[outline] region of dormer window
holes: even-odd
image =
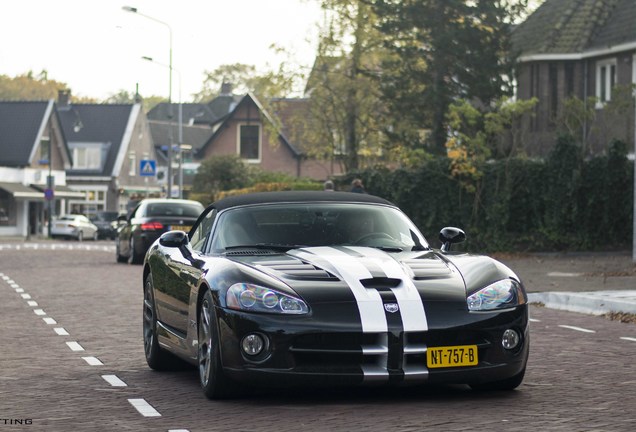
[[[101,170],[103,167],[103,161],[105,160],[107,152],[109,146],[107,144],[95,143],[69,143],[69,147],[71,151],[73,159],[73,169],[82,170]]]

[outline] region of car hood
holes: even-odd
[[[232,260],[242,263],[281,281],[311,303],[352,301],[349,292],[363,293],[368,290],[379,291],[391,291],[398,294],[418,295],[423,301],[442,301],[457,300],[465,304],[466,296],[466,288],[463,277],[455,265],[444,258],[442,254],[432,251],[389,253],[369,247],[338,246],[340,247],[310,247],[290,250],[284,254],[266,255],[232,256]],[[356,302],[365,302],[364,296],[357,296]]]

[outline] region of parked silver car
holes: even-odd
[[[70,238],[74,238],[81,241],[88,238],[89,239],[97,240],[98,236],[98,227],[94,224],[84,215],[68,214],[53,220],[53,224],[51,227],[51,236],[54,238],[59,237]]]

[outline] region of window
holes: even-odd
[[[239,125],[239,154],[241,158],[256,161],[260,160],[260,125]]]
[[[129,170],[128,174],[131,176],[135,176],[136,174],[136,156],[134,151],[130,151],[132,152],[129,152]]]
[[[102,169],[101,152],[101,148],[97,146],[93,146],[89,147],[87,146],[85,147],[77,147],[73,148],[73,169]]]
[[[100,211],[104,211],[106,207],[107,195],[107,187],[103,186],[102,187],[84,188],[78,190],[85,193],[85,199],[72,199],[67,202],[67,213],[83,214],[92,215]]]
[[[40,142],[40,155],[39,159],[41,164],[43,164],[45,160],[47,164],[49,164],[51,155],[50,153],[51,149],[50,144],[50,139],[47,137],[42,137],[41,141]]]
[[[610,59],[597,63],[596,72],[596,96],[601,104],[611,101],[611,92],[616,82],[616,59]]]

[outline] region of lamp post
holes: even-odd
[[[172,29],[170,25],[165,22],[139,12],[137,8],[127,6],[123,6],[122,9],[127,12],[134,13],[165,26],[169,32],[169,62],[168,66],[169,72],[169,92],[168,96],[169,110],[169,117],[171,123],[172,121],[172,69],[173,71],[172,62]],[[168,198],[172,198],[172,170],[173,148],[172,150],[173,142],[172,129],[170,126],[169,131],[168,162]]]
[[[182,198],[183,194],[182,173],[182,153],[181,149],[183,142],[183,129],[182,96],[181,92],[182,86],[181,74],[179,70],[175,68],[171,68],[177,73],[179,85],[178,96],[178,139],[179,173],[179,181],[178,186],[179,192],[178,197]],[[145,56],[140,57],[146,61],[148,61],[163,67],[168,67],[170,66],[156,61],[151,57]],[[169,170],[168,175],[171,176],[171,170]],[[171,121],[169,127],[173,127]],[[170,133],[171,137],[173,135]]]

